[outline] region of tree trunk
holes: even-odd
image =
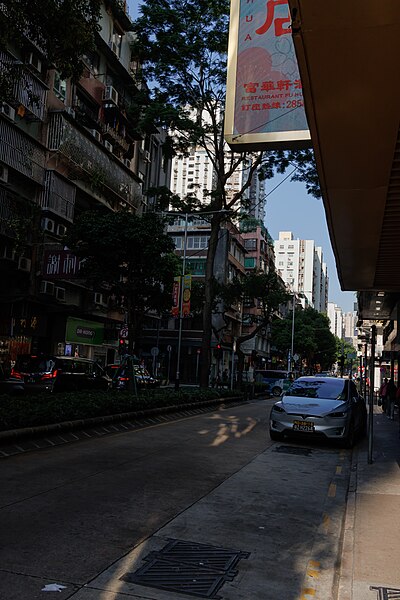
[[[216,213],[211,220],[211,231],[207,254],[205,273],[205,285],[203,315],[203,333],[201,350],[202,354],[201,370],[200,375],[200,388],[207,388],[209,384],[209,375],[211,360],[212,321],[212,307],[214,299],[213,287],[214,271],[214,265],[222,216]]]

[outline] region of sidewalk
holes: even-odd
[[[372,464],[368,464],[368,439],[355,448],[353,456],[352,469],[347,505],[342,557],[340,567],[340,576],[338,600],[400,600],[400,443],[398,414],[395,421],[391,421],[382,413],[380,408],[375,407]]]

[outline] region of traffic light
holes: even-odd
[[[118,350],[120,355],[123,355],[127,353],[128,348],[128,344],[127,340],[121,339],[119,339],[119,348]]]
[[[221,344],[217,344],[214,350],[214,355],[217,360],[223,359],[222,358],[223,354],[223,350]]]

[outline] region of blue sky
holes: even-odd
[[[341,291],[337,274],[336,266],[328,232],[323,204],[322,200],[318,200],[307,194],[304,184],[291,181],[287,178],[267,199],[265,223],[273,239],[278,239],[279,231],[291,231],[295,238],[314,240],[318,246],[322,247],[324,259],[327,265],[329,284],[328,301],[334,302],[346,312],[353,311],[355,299],[354,292],[345,292]],[[266,193],[268,194],[280,181],[284,179],[285,175],[280,175],[266,182]]]
[[[266,225],[272,237],[277,240],[279,231],[292,231],[295,238],[315,240],[316,244],[322,247],[324,258],[327,265],[329,280],[329,293],[328,298],[330,302],[334,302],[342,308],[344,312],[353,311],[355,299],[354,292],[342,292],[339,284],[334,257],[327,228],[323,204],[321,200],[317,200],[307,194],[304,185],[300,183],[292,182],[288,179],[267,198],[267,208]],[[137,18],[140,0],[128,0],[129,12],[132,19]],[[284,178],[284,174],[267,182],[267,194]]]

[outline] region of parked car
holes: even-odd
[[[112,379],[112,388],[122,390],[128,389],[130,378],[127,364],[110,364],[112,365],[107,365],[106,370],[107,375]],[[147,370],[142,365],[133,365],[137,386],[142,389],[158,387],[159,381],[151,376]]]
[[[2,366],[0,363],[0,394],[4,394],[15,395],[23,394],[25,390],[24,382],[14,377],[6,377]]]
[[[282,392],[288,389],[295,376],[293,372],[284,370],[262,369],[256,369],[254,372],[254,379],[256,383],[262,383],[266,385],[266,391],[274,396],[280,396]]]
[[[364,399],[359,393],[353,381],[343,378],[321,377],[308,376],[298,378],[283,395],[280,401],[276,402],[271,409],[269,424],[271,440],[281,440],[286,436],[320,437],[324,439],[337,440],[347,447],[353,447],[357,435],[362,435],[366,434],[367,412]]]
[[[11,376],[23,382],[27,393],[70,391],[77,391],[82,389],[97,390],[105,390],[109,388],[110,383],[103,369],[94,361],[89,359],[47,355],[19,355],[11,372]]]

